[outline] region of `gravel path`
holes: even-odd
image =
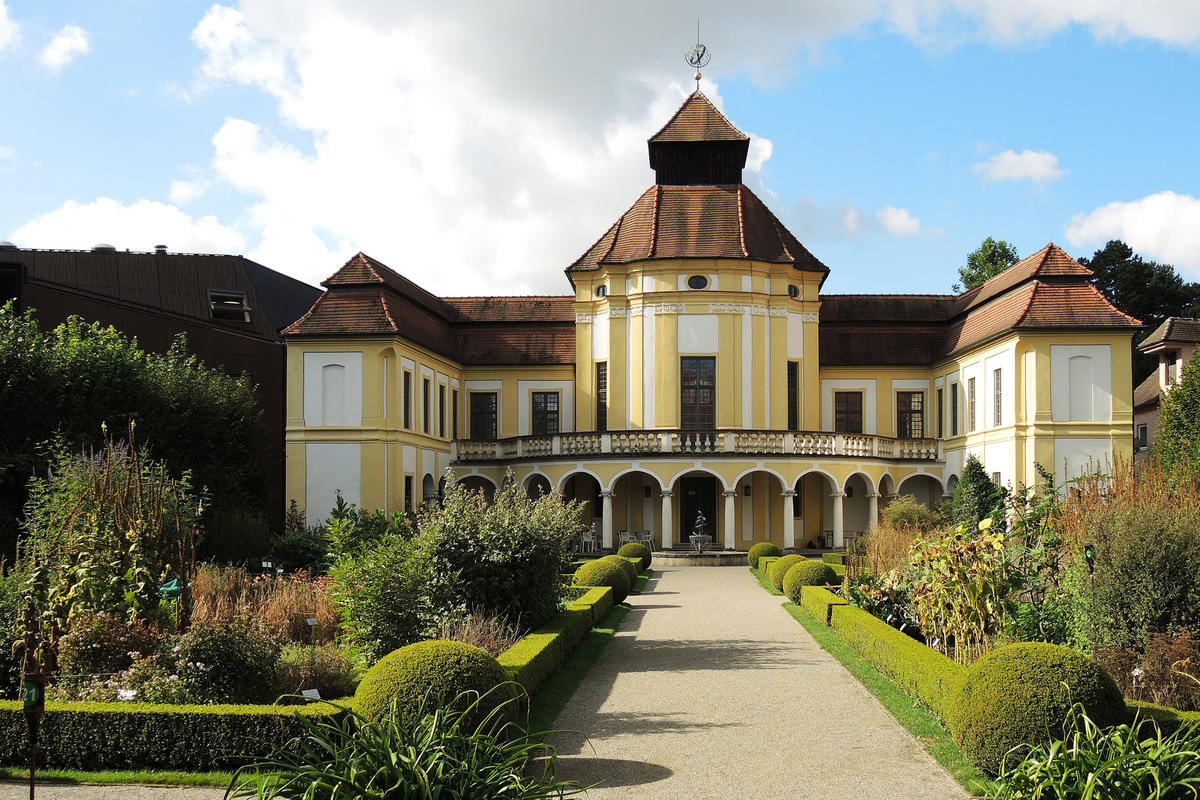
[[[746,568],[669,567],[659,571],[640,594],[631,598],[632,609],[553,727],[587,733],[591,746],[574,734],[558,734],[553,741],[560,748],[559,778],[604,784],[588,793],[592,799],[645,797],[657,800],[715,798],[902,798],[912,800],[970,797],[881,705],[781,607],[781,599],[764,591]]]
[[[90,785],[38,784],[36,791],[36,800],[218,800],[224,797],[224,789],[197,787],[163,787],[136,785]],[[28,783],[0,782],[0,800],[29,800]]]

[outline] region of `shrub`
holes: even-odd
[[[570,571],[575,531],[579,530],[580,503],[565,501],[560,493],[549,493],[532,500],[511,475],[489,505],[484,493],[468,489],[450,477],[441,507],[430,507],[421,512],[418,524],[421,547],[429,555],[428,573],[434,608],[477,609],[504,616],[511,622],[527,628],[539,627],[558,613],[563,596],[563,583],[559,575]]]
[[[881,523],[901,530],[905,528],[924,531],[935,527],[940,520],[937,513],[928,509],[925,505],[919,502],[912,495],[896,496],[886,505],[881,514]]]
[[[848,605],[844,600],[823,587],[809,586],[811,587],[800,587],[800,600],[796,603],[823,624],[831,626],[832,618],[831,608],[835,606]]]
[[[298,695],[305,690],[317,689],[322,699],[336,699],[349,697],[354,694],[357,684],[357,671],[350,656],[335,645],[329,644],[313,647],[293,643],[285,646],[281,651],[276,672],[276,684],[274,692],[277,696]]]
[[[301,718],[337,715],[341,710],[325,703],[300,706],[161,705],[125,702],[56,703],[47,701],[46,714],[41,723],[39,767],[84,770],[154,769],[196,771],[227,770],[257,758],[265,758],[303,731]],[[28,764],[28,727],[20,701],[0,701],[0,765]]]
[[[1159,426],[1155,436],[1152,455],[1167,471],[1177,471],[1180,476],[1189,476],[1193,481],[1200,468],[1200,359],[1192,357],[1184,367],[1175,386],[1162,399]]]
[[[131,623],[113,614],[99,613],[85,620],[76,621],[70,632],[61,638],[58,645],[58,667],[63,674],[79,676],[106,673],[117,673],[131,668],[135,654],[150,655],[158,651],[165,637],[161,629],[138,620]]]
[[[584,607],[574,607],[562,612],[547,624],[529,634],[499,656],[497,660],[511,680],[521,685],[527,693],[532,694],[542,685],[565,660],[572,650],[582,642],[591,629],[593,622],[592,609]]]
[[[17,696],[21,680],[21,656],[13,652],[11,645],[16,636],[16,629],[20,616],[20,597],[26,578],[24,573],[6,566],[0,557],[0,699]]]
[[[1114,649],[1097,651],[1096,659],[1114,678],[1124,694],[1128,697],[1147,700],[1158,705],[1169,706],[1182,711],[1200,710],[1200,639],[1186,629],[1177,632],[1149,635],[1144,654],[1132,649]]]
[[[1168,734],[1147,718],[1130,725],[1102,728],[1089,718],[1083,706],[1076,704],[1067,712],[1062,740],[1020,748],[1005,759],[990,796],[999,800],[1033,800],[1037,798],[1104,798],[1108,800],[1139,800],[1195,797],[1200,781],[1200,726],[1183,727]]]
[[[620,565],[603,558],[586,563],[575,571],[573,579],[573,584],[585,586],[603,586],[612,588],[614,602],[619,603],[624,601],[628,595],[631,587],[627,570]]]
[[[919,526],[897,525],[890,523],[885,517],[884,521],[865,535],[865,569],[874,575],[881,576],[893,569],[902,568],[907,564],[912,544],[922,530]]]
[[[775,545],[769,542],[759,542],[751,545],[747,553],[748,563],[751,568],[758,568],[759,564],[759,559],[763,556],[777,556],[782,555],[782,551]]]
[[[285,514],[282,532],[272,540],[270,548],[271,561],[290,569],[309,569],[319,572],[324,571],[328,565],[330,546],[326,531],[322,526],[307,526],[304,510],[299,508],[296,501],[292,500]]]
[[[1124,722],[1126,710],[1121,692],[1111,677],[1094,661],[1066,647],[1043,643],[1021,643],[998,648],[968,667],[952,705],[949,722],[950,730],[964,753],[982,769],[994,775],[1007,752],[1022,744],[1037,745],[1062,737],[1069,710],[1074,702],[1080,703],[1093,721],[1102,726]]]
[[[788,570],[795,565],[808,560],[805,556],[793,554],[781,558],[771,564],[768,573],[768,577],[778,592],[783,590],[783,580]]]
[[[466,691],[488,696],[490,706],[476,709],[485,715],[514,696],[506,674],[495,658],[479,648],[459,642],[431,640],[409,645],[386,655],[364,675],[354,695],[354,710],[369,721],[381,722],[394,712],[404,722],[411,725],[417,721],[417,714],[426,702],[453,698]],[[480,715],[475,714],[474,725]]]
[[[609,587],[592,587],[585,590],[583,594],[568,604],[568,609],[575,608],[581,608],[590,610],[593,626],[603,620],[614,605],[614,599],[613,590]]]
[[[630,558],[641,558],[641,570],[649,569],[652,561],[652,554],[650,548],[644,544],[639,542],[631,542],[624,545],[618,550],[617,555]]]
[[[622,569],[625,570],[631,589],[635,584],[639,574],[637,566],[633,562],[624,557],[616,555],[603,556],[601,560],[607,560],[620,565]]]
[[[822,562],[808,559],[804,559],[790,567],[784,575],[782,586],[782,590],[795,604],[800,602],[800,587],[805,585],[812,586],[825,586],[835,584],[839,582],[838,576],[831,566]]]
[[[493,699],[466,693],[439,703],[430,701],[418,707],[413,724],[392,714],[378,723],[350,711],[342,718],[303,720],[304,732],[272,757],[238,771],[232,782],[229,797],[305,800],[315,797],[382,799],[420,797],[473,798],[563,798],[584,792],[578,785],[554,780],[555,748],[542,743],[545,733],[521,731],[508,721],[515,701],[511,698],[476,722],[480,708],[487,707]]]
[[[1005,498],[1005,491],[992,482],[979,459],[973,455],[968,458],[954,492],[952,503],[954,522],[973,530],[985,519],[992,518],[1001,507]]]
[[[262,622],[242,616],[235,619],[195,624],[179,641],[176,661],[180,680],[190,695],[201,702],[220,703],[260,703],[274,700],[276,666],[280,656],[280,645],[271,638]]]

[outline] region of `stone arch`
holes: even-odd
[[[652,478],[657,485],[659,492],[666,490],[663,481],[657,474],[642,467],[630,467],[620,471],[614,475],[609,484],[609,488],[615,488],[618,480],[627,475],[633,473],[639,473],[647,475]]]
[[[687,477],[696,476],[702,474],[715,478],[719,489],[724,490],[727,488],[724,477],[718,472],[706,466],[700,465],[692,465],[682,470],[665,483],[666,490],[677,490],[680,479]]]
[[[843,534],[864,534],[874,526],[871,516],[872,502],[873,485],[868,475],[860,471],[854,471],[846,480],[842,489],[844,495],[842,499],[843,517]]]
[[[593,471],[585,467],[575,467],[567,471],[559,480],[556,488],[560,491],[563,491],[569,481],[579,475],[584,475],[595,481],[599,486],[603,487],[603,483],[598,475]]]
[[[485,500],[490,504],[494,501],[495,493],[498,488],[497,484],[490,478],[484,475],[476,473],[473,473],[457,477],[457,483],[467,491],[480,492],[484,495]]]
[[[599,478],[590,470],[579,468],[567,472],[561,479],[557,488],[566,500],[580,501],[583,505],[580,520],[581,526],[590,527],[595,523],[598,527],[602,521],[603,504],[601,496],[602,484]]]
[[[843,491],[849,486],[852,479],[856,477],[860,477],[865,485],[867,492],[877,492],[875,481],[871,478],[869,474],[861,470],[855,470],[846,478],[841,487]]]
[[[761,467],[745,470],[733,481],[732,512],[722,509],[726,526],[731,518],[733,522],[733,536],[727,530],[723,531],[725,544],[735,549],[747,549],[755,542],[768,541],[782,548],[794,546],[794,534],[789,536],[788,527],[793,525],[794,502],[791,496],[785,497],[783,493],[790,487],[789,482],[774,469]]]
[[[913,496],[917,501],[922,503],[932,510],[940,506],[943,489],[941,481],[934,475],[923,472],[918,472],[905,477],[900,483],[898,489],[898,494]]]
[[[426,473],[422,479],[422,503],[437,502],[439,495],[438,486],[431,473]]]
[[[553,485],[549,478],[539,470],[534,470],[523,478],[522,486],[527,496],[531,499],[536,499],[554,491]]]
[[[736,488],[746,476],[759,472],[769,474],[778,480],[781,486],[785,487],[789,485],[789,481],[779,472],[773,468],[765,465],[763,466],[757,466],[749,468],[740,473],[733,479],[732,483]]]

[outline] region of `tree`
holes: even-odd
[[[1159,425],[1153,445],[1153,455],[1165,468],[1195,477],[1200,469],[1200,354],[1194,354],[1183,370],[1180,379],[1162,398]]]
[[[967,258],[967,264],[958,270],[960,281],[953,286],[954,292],[962,292],[972,289],[1009,268],[1019,260],[1016,248],[1005,240],[995,240],[991,237],[987,237],[978,248],[970,253]]]
[[[1172,265],[1143,260],[1141,256],[1134,253],[1129,245],[1119,240],[1110,240],[1103,249],[1096,250],[1091,258],[1082,257],[1077,260],[1094,271],[1093,284],[1120,310],[1139,319],[1146,325],[1141,339],[1150,334],[1167,318],[1173,316],[1200,317],[1200,283],[1186,283]],[[1139,383],[1157,368],[1157,357],[1145,355],[1135,350],[1133,367],[1135,384]]]
[[[968,458],[955,489],[952,502],[953,516],[955,523],[965,524],[969,530],[975,530],[980,521],[992,517],[996,523],[1002,522],[1002,515],[994,514],[1002,508],[1006,496],[1004,489],[992,482],[979,459],[973,455]]]

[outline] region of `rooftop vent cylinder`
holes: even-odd
[[[159,255],[165,255],[167,251],[167,246],[164,244],[155,245],[155,253]]]

